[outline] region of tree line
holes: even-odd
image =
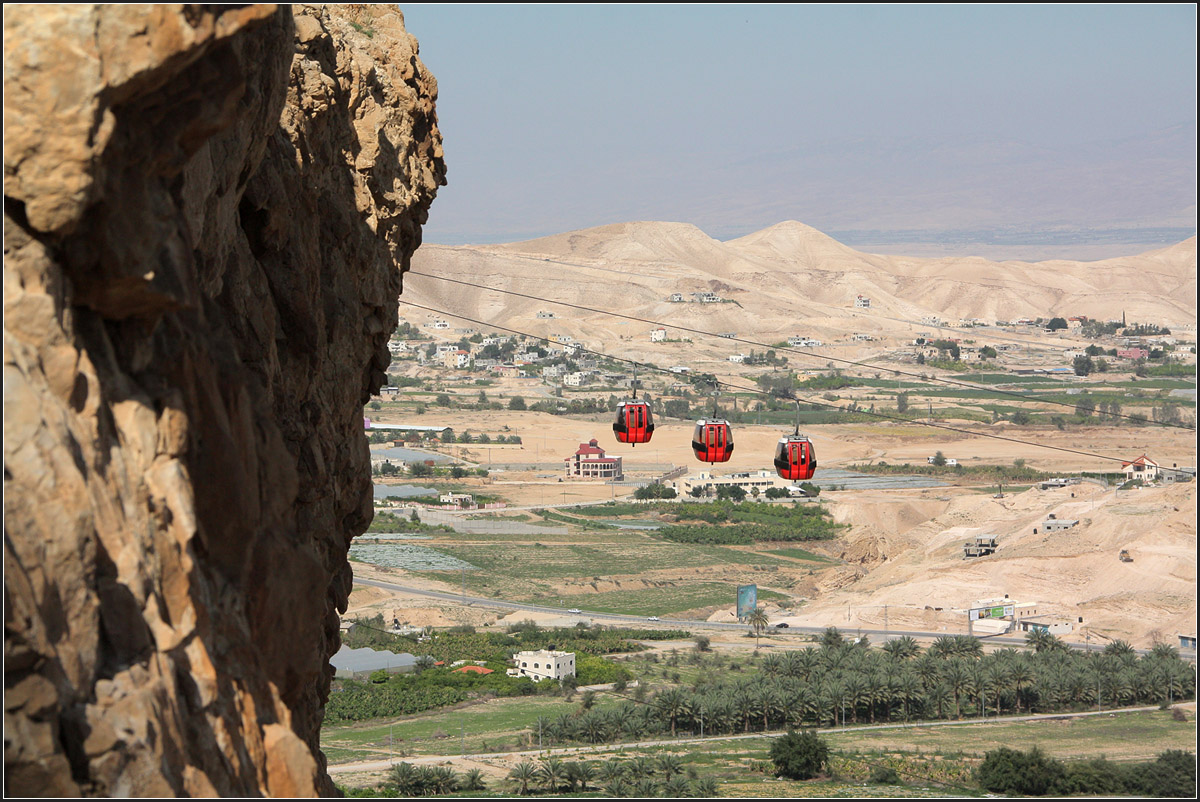
[[[833,627],[823,634],[820,646],[766,656],[757,675],[741,679],[707,672],[691,687],[669,687],[645,699],[630,699],[615,706],[543,722],[543,736],[555,743],[603,743],[665,734],[727,734],[883,721],[887,722],[1069,711],[1152,703],[1168,704],[1195,697],[1195,674],[1172,646],[1160,644],[1142,658],[1126,643],[1116,640],[1099,653],[1073,651],[1048,632],[1030,633],[1031,652],[1010,648],[984,654],[979,640],[968,636],[943,636],[924,650],[909,636],[891,640],[879,649],[865,648],[866,640],[848,641]]]

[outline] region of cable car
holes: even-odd
[[[646,443],[650,441],[655,427],[649,403],[645,401],[634,398],[618,403],[613,429],[618,441],[635,445],[639,443]]]
[[[774,464],[778,473],[782,478],[795,481],[809,480],[814,474],[816,467],[816,459],[815,448],[807,435],[797,433],[783,437],[778,441],[774,460]]]
[[[731,427],[726,420],[713,418],[698,420],[693,434],[692,447],[697,458],[702,461],[712,463],[729,461],[734,448]]]

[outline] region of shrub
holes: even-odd
[[[1049,793],[1064,780],[1065,772],[1062,763],[1046,755],[1036,745],[1027,753],[1005,747],[986,753],[984,761],[977,770],[977,778],[981,786],[989,792],[1030,796],[1040,796]]]
[[[771,747],[769,756],[774,766],[775,776],[796,780],[807,780],[817,776],[828,765],[829,751],[827,743],[811,731],[790,731],[785,735],[776,739]]]
[[[896,785],[901,784],[901,780],[897,772],[893,768],[886,766],[873,766],[870,776],[869,782],[873,784],[888,785]]]

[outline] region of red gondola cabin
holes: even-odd
[[[807,480],[813,477],[816,467],[816,459],[814,446],[806,435],[795,434],[780,438],[778,442],[774,462],[777,472],[782,478],[797,481]]]
[[[634,399],[619,402],[617,407],[616,420],[612,426],[618,442],[634,444],[650,442],[655,427],[652,418],[651,410],[648,402]]]
[[[729,461],[734,447],[731,428],[727,421],[718,419],[702,419],[697,422],[694,432],[692,446],[697,458],[702,461],[712,463]]]

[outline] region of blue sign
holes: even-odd
[[[737,616],[740,621],[746,619],[752,611],[756,609],[757,603],[757,586],[753,584],[749,585],[738,586],[737,593]]]

